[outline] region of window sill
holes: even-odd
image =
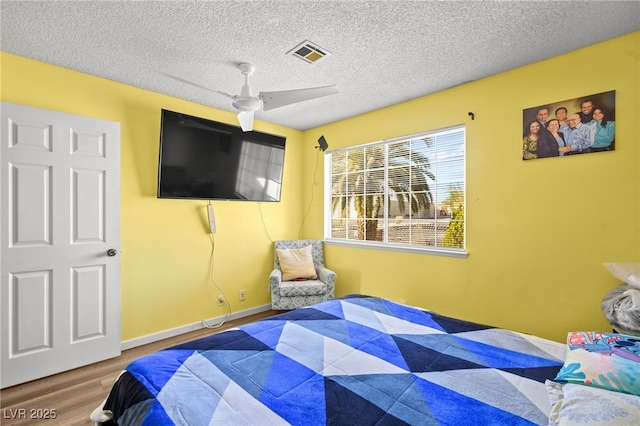
[[[381,244],[357,240],[345,240],[328,238],[323,240],[326,244],[350,247],[372,249],[385,251],[402,252],[419,254],[440,256],[458,258],[467,258],[469,254],[465,251],[459,251],[444,249],[443,248],[417,247],[408,245],[394,244]]]

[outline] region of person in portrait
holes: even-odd
[[[538,142],[542,126],[537,119],[533,121],[529,122],[524,133],[523,138],[523,160],[527,160],[534,159],[538,158],[537,149],[538,151]]]
[[[555,110],[555,117],[558,121],[561,130],[563,127],[567,127],[566,119],[567,119],[568,112],[566,107],[561,106]]]
[[[559,151],[560,148],[566,146],[563,132],[560,131],[560,123],[558,119],[552,119],[548,121],[547,129],[547,133],[546,138],[552,146],[544,149],[544,151],[549,154],[546,156],[562,156],[565,154]],[[541,148],[539,143],[538,148],[538,158],[542,157],[541,156]]]
[[[591,122],[593,119],[593,112],[594,104],[592,100],[588,99],[581,102],[579,116],[580,114],[581,122],[585,124]]]
[[[536,118],[542,127],[541,130],[546,130],[547,123],[549,115],[549,109],[546,107],[542,107],[537,110],[536,114]]]
[[[609,119],[609,115],[607,110],[601,107],[595,107],[593,110],[593,120],[588,124],[592,127],[594,134],[594,141],[591,147],[592,152],[611,150],[613,146],[613,142],[615,138],[615,122]]]
[[[590,153],[590,148],[593,143],[594,137],[594,133],[592,127],[581,122],[581,117],[579,113],[573,113],[568,116],[567,121],[568,127],[563,131],[566,145],[558,150],[566,155],[572,155],[586,153]]]

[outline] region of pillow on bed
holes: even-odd
[[[567,340],[568,346],[566,358],[563,366],[556,376],[556,381],[587,385],[630,394],[640,395],[640,337],[614,333],[592,332],[570,332]]]
[[[317,278],[312,256],[312,248],[311,244],[299,249],[276,249],[277,254],[283,275],[283,281],[289,281],[298,278],[304,278],[315,279]]]
[[[547,380],[545,384],[547,388],[551,409],[549,417],[549,425],[555,426],[560,425],[581,425],[585,424],[612,425],[640,425],[640,396],[631,395],[592,387],[569,383],[561,384]]]

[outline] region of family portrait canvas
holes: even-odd
[[[523,123],[522,156],[523,160],[528,160],[552,157],[559,157],[615,150],[615,90],[605,92],[533,107],[523,110]]]

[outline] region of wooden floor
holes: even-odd
[[[274,315],[280,312],[270,310],[260,313],[230,321],[217,329],[203,329],[123,351],[121,356],[52,376],[7,388],[0,391],[0,425],[65,425],[93,425],[89,418],[93,410],[103,402],[116,379],[125,366],[138,357],[175,345]],[[34,419],[29,417],[39,417],[55,414],[55,419]]]

